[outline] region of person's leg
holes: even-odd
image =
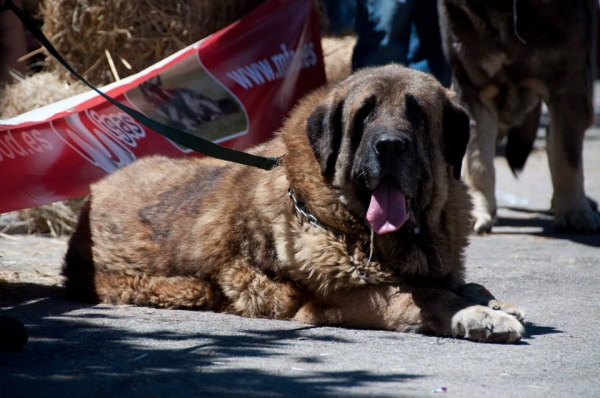
[[[382,65],[393,62],[406,64],[410,37],[412,16],[417,0],[358,0],[356,13],[355,28],[357,35],[357,42],[353,52],[352,65],[353,69],[369,66]]]
[[[11,12],[5,11],[0,14],[0,85],[13,81],[9,73],[9,69],[13,69],[23,74],[25,73],[27,68],[25,63],[18,63],[17,59],[27,53],[26,37],[24,28],[20,20]],[[20,7],[22,6],[21,1],[14,1],[15,4]]]
[[[436,0],[421,0],[415,5],[413,24],[414,24],[413,33],[411,36],[411,50],[408,61],[408,65],[413,68],[425,71],[434,75],[444,86],[449,87],[451,82],[451,70],[445,59],[442,47]]]
[[[356,11],[356,0],[322,0],[323,6],[329,19],[328,33],[335,35],[348,34],[353,30]]]

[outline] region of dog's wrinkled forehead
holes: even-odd
[[[382,68],[370,68],[362,70],[350,77],[346,83],[339,86],[333,94],[338,98],[344,98],[344,114],[348,117],[353,115],[360,114],[360,109],[366,106],[371,106],[376,109],[378,113],[387,117],[394,116],[396,122],[406,119],[416,121],[425,117],[424,110],[431,114],[442,108],[440,102],[447,97],[446,92],[435,78],[427,74],[397,65],[390,65]]]
[[[345,83],[340,85],[342,89],[347,90],[348,95],[358,92],[368,92],[373,93],[389,101],[400,100],[405,93],[421,93],[426,94],[437,90],[442,87],[439,82],[432,76],[423,72],[392,64],[384,67],[370,68],[363,69],[350,76]]]

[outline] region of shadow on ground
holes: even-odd
[[[298,327],[285,330],[231,330],[231,334],[200,333],[173,326],[177,322],[202,330],[202,326],[188,320],[182,321],[158,311],[153,319],[140,319],[126,307],[87,306],[62,299],[61,288],[29,284],[14,286],[0,283],[0,291],[5,292],[0,314],[17,318],[28,327],[30,338],[29,343],[18,353],[0,353],[0,395],[8,397],[163,397],[189,395],[200,396],[317,396],[340,393],[340,388],[346,390],[372,383],[398,383],[423,376],[407,374],[377,374],[366,371],[303,371],[302,364],[320,362],[319,357],[299,356],[287,358],[285,348],[297,340],[322,341],[353,344],[331,334],[310,334],[311,327]],[[249,363],[248,359],[279,355],[287,366],[283,369],[262,368]],[[23,292],[18,301],[15,294],[6,294],[7,290],[13,293]]]
[[[600,239],[597,234],[588,235],[584,234],[575,234],[556,232],[554,228],[553,219],[553,212],[546,210],[539,210],[516,207],[501,207],[516,214],[513,216],[498,216],[495,227],[511,227],[510,231],[501,231],[497,228],[493,230],[493,234],[504,235],[528,235],[548,238],[563,239],[593,247],[600,247]],[[530,228],[538,229],[542,232],[532,232]],[[526,217],[521,216],[526,214]]]
[[[60,287],[33,283],[11,282],[0,280],[0,308],[5,307],[10,307],[42,298],[61,297],[64,295],[64,290]]]
[[[566,332],[564,332],[554,327],[550,326],[546,326],[538,325],[533,323],[527,322],[525,325],[527,338],[534,338],[538,336],[553,334],[562,334]]]

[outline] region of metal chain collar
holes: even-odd
[[[336,238],[341,239],[343,238],[344,234],[331,228],[326,226],[319,222],[317,218],[306,209],[306,205],[298,200],[290,187],[288,190],[288,195],[291,199],[293,203],[296,213],[309,222],[313,226],[332,233],[334,234]],[[371,264],[374,248],[374,232],[371,227],[369,247],[369,255],[366,264]]]

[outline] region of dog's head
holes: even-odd
[[[443,88],[432,76],[396,65],[390,65],[385,67],[365,69],[354,74],[334,87],[321,105],[315,108],[307,121],[307,136],[323,176],[329,179],[350,211],[367,221],[376,233],[383,234],[398,230],[403,227],[414,228],[420,215],[438,198],[447,194],[448,179],[460,179],[461,165],[469,136],[469,120],[465,111],[452,100],[450,92]]]

